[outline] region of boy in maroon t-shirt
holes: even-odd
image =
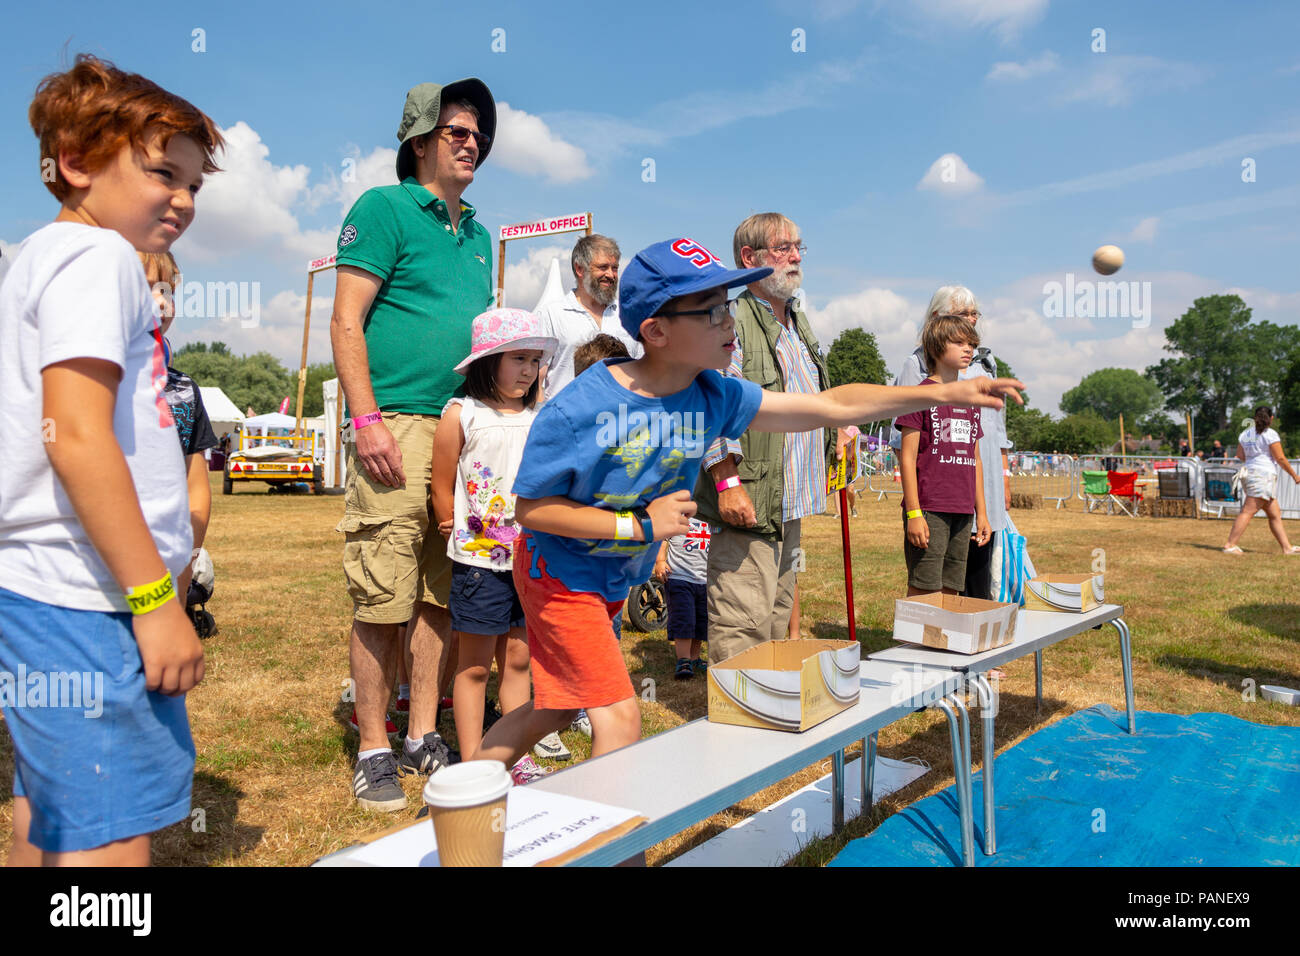
[[[980,461],[976,444],[981,435],[979,409],[967,406],[939,405],[897,418],[902,438],[900,462],[905,530],[904,550],[908,576],[908,596],[939,591],[956,594],[965,587],[965,569],[973,512],[975,521],[975,541],[982,546],[991,536],[982,494],[976,492],[983,487]],[[921,341],[932,374],[921,385],[957,381],[959,372],[970,364],[979,339],[973,324],[961,316],[943,315],[926,324]]]

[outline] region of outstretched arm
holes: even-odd
[[[990,379],[982,376],[964,381],[922,386],[888,386],[864,384],[843,385],[817,394],[764,392],[759,410],[749,426],[759,431],[778,432],[801,432],[827,426],[848,426],[870,421],[892,418],[939,404],[1003,407],[1002,396],[1006,395],[1023,404],[1018,390],[1025,386],[1016,379]]]

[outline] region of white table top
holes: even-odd
[[[1009,644],[977,654],[969,655],[912,644],[901,644],[868,655],[868,661],[947,668],[959,672],[979,674],[1095,627],[1123,617],[1124,606],[1107,604],[1083,613],[1018,610],[1014,641]]]
[[[590,759],[537,781],[529,786],[638,811],[649,823],[583,856],[577,864],[595,866],[616,864],[825,757],[958,689],[962,679],[956,672],[899,666],[894,663],[863,660],[860,665],[861,698],[854,706],[802,733],[752,728],[696,720],[601,757]],[[345,849],[327,859],[337,866],[350,851]]]

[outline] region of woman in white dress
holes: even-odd
[[[1244,554],[1237,543],[1257,510],[1263,509],[1268,518],[1270,530],[1279,543],[1284,554],[1300,554],[1300,546],[1292,546],[1286,536],[1277,499],[1278,469],[1287,472],[1295,483],[1300,483],[1300,477],[1285,458],[1278,433],[1270,427],[1273,419],[1272,409],[1267,406],[1256,408],[1254,421],[1241,433],[1236,457],[1246,462],[1241,470],[1246,499],[1232,527],[1224,553]]]

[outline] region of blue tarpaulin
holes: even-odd
[[[1138,712],[1136,736],[1124,732],[1124,716],[1103,704],[1072,715],[1036,733],[995,759],[996,856],[983,855],[982,772],[973,777],[977,866],[1249,866],[1300,865],[1300,728],[1260,725],[1219,713],[1184,715]],[[871,834],[846,845],[830,866],[952,866],[961,859],[956,793],[951,787],[890,817]],[[973,720],[972,745],[980,753],[980,721]]]

